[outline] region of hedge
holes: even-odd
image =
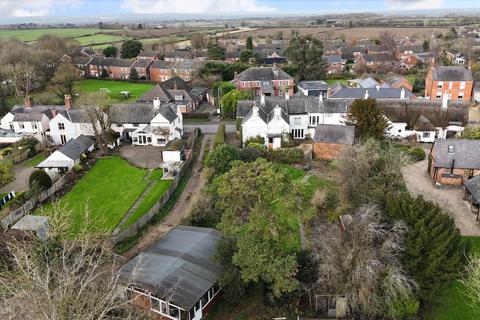
[[[225,143],[225,134],[226,136],[225,129],[225,123],[221,123],[218,128],[217,131],[214,141],[214,147],[215,147],[224,143]]]
[[[290,164],[301,163],[304,161],[304,154],[302,150],[297,148],[284,148],[280,149],[266,149],[263,151],[263,155],[268,161],[286,164]]]

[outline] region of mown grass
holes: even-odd
[[[34,167],[46,159],[46,156],[42,153],[40,153],[29,159],[24,162],[24,165],[30,167]]]
[[[154,84],[148,83],[133,83],[125,81],[104,80],[90,79],[80,81],[79,86],[80,95],[82,93],[100,92],[100,89],[108,89],[110,98],[114,100],[127,102],[136,100],[142,95],[149,90],[154,86]],[[121,93],[123,91],[129,91],[130,95],[128,99],[124,98]]]
[[[95,34],[93,35],[83,36],[75,39],[83,46],[87,46],[91,45],[108,43],[119,42],[125,40],[122,36],[118,35],[100,34]]]
[[[472,301],[465,296],[464,291],[465,289],[463,285],[460,281],[455,281],[451,286],[444,291],[442,295],[438,297],[431,307],[427,311],[424,318],[426,320],[450,320],[454,319],[471,320],[476,320],[480,319],[480,313],[476,311],[471,307]],[[465,237],[467,236],[461,238],[468,242],[469,246],[469,254],[480,254],[480,237]]]
[[[100,159],[76,184],[72,189],[58,201],[59,206],[71,212],[71,231],[75,233],[85,227],[89,230],[94,230],[113,231],[129,209],[147,186],[148,182],[144,181],[146,170],[137,168],[132,166],[125,160],[119,157],[111,157]],[[52,210],[52,204],[48,204],[37,210],[36,214],[47,215],[51,214]]]

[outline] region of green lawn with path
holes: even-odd
[[[127,161],[119,157],[108,157],[110,158],[99,159],[95,165],[81,178],[71,190],[59,200],[59,205],[71,211],[72,217],[72,231],[77,233],[85,223],[88,223],[87,230],[96,230],[113,231],[129,209],[134,203],[148,185],[148,181],[143,180],[147,171],[130,165]],[[47,215],[51,212],[51,204],[41,207],[36,214]],[[89,217],[86,216],[86,209],[88,207]]]
[[[134,212],[127,220],[122,226],[124,228],[129,226],[142,217],[146,214],[163,195],[172,184],[172,180],[160,180],[162,175],[163,171],[159,169],[154,171],[151,176],[149,180],[155,184],[150,191],[145,197],[141,203]]]
[[[125,102],[134,101],[137,99],[154,86],[154,84],[150,83],[134,83],[126,81],[122,81],[93,79],[87,79],[79,82],[79,91],[81,95],[81,93],[100,92],[101,89],[108,89],[110,97],[117,102]],[[130,95],[128,99],[124,98],[121,93],[123,91],[129,91]]]
[[[106,33],[116,31],[114,30],[107,30],[95,28],[45,28],[41,29],[36,29],[14,30],[0,30],[0,39],[4,39],[13,38],[23,41],[29,42],[38,40],[42,36],[47,34],[52,35],[63,37],[68,37],[75,38],[84,36],[89,35],[93,35],[99,32]]]
[[[450,320],[454,319],[471,320],[476,320],[480,319],[480,314],[474,311],[474,309],[470,306],[471,302],[469,300],[463,293],[464,287],[458,280],[453,285],[446,289],[441,296],[440,295],[433,304],[431,308],[429,308],[425,316],[425,320]],[[480,237],[463,237],[470,245],[470,253],[475,253],[480,254]]]

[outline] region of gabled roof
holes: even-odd
[[[437,167],[452,168],[450,167],[465,169],[480,169],[480,140],[458,139],[436,139],[434,143],[433,149],[435,166]]]
[[[77,109],[65,110],[60,112],[61,115],[70,121],[74,123],[90,123],[90,120],[86,111],[85,110]]]
[[[73,57],[72,59],[72,63],[76,65],[82,66],[86,66],[92,59],[91,57]]]
[[[363,59],[367,62],[390,62],[395,61],[395,59],[392,55],[388,54],[362,54]]]
[[[58,149],[58,151],[66,156],[72,160],[76,160],[92,146],[94,145],[94,141],[90,138],[84,135],[80,135],[78,138],[69,140],[65,145]]]
[[[151,292],[158,297],[165,299],[187,311],[189,311],[218,280],[223,271],[222,266],[214,259],[221,236],[219,232],[214,229],[182,226],[177,226],[143,252],[138,255],[122,267],[120,271],[120,279],[128,283],[133,282],[134,286]]]
[[[275,109],[277,106],[280,110],[280,117],[287,123],[289,123],[289,117],[287,113],[283,110],[283,108],[277,105],[272,108],[268,111],[264,108],[265,106],[254,105],[257,107],[258,115],[265,123],[268,123],[274,119],[275,113],[274,115]],[[254,114],[255,110],[253,106],[248,113],[244,118],[242,122],[243,123],[247,121],[253,114]]]
[[[151,64],[151,68],[164,69],[172,69],[175,64],[176,63],[172,61],[156,60]]]
[[[342,56],[340,55],[324,55],[322,58],[326,60],[328,64],[337,63],[342,63]]]
[[[183,101],[189,102],[198,99],[198,96],[194,92],[190,86],[182,79],[178,77],[175,77],[168,80],[158,84],[137,99],[138,102],[152,102],[157,96],[161,102],[171,102],[175,101],[175,96],[179,95],[183,96]]]
[[[136,56],[139,57],[150,57],[152,58],[156,56],[160,52],[156,51],[142,51]]]
[[[471,70],[465,67],[461,66],[438,66],[432,69],[432,79],[439,81],[472,81],[473,79]]]
[[[20,121],[41,121],[44,115],[49,119],[53,119],[53,114],[52,110],[61,111],[65,110],[65,107],[62,105],[36,105],[29,108],[25,108],[24,106],[16,105],[11,110],[14,115],[13,121],[17,122]]]
[[[474,198],[476,203],[480,203],[480,177],[478,174],[467,181],[463,183],[465,187]]]
[[[355,126],[334,125],[330,125],[320,124],[316,127],[313,140],[316,142],[322,142],[339,144],[343,144],[352,145],[355,139]]]
[[[415,95],[410,91],[403,88],[380,88],[382,87],[374,88],[356,88],[344,87],[332,94],[331,97],[333,99],[341,98],[342,99],[364,99],[367,92],[369,97],[379,99],[400,99],[402,94],[403,89],[405,99],[415,98]]]
[[[277,67],[251,67],[242,72],[238,76],[239,81],[260,81],[265,80],[269,81],[274,80],[288,80],[293,79],[293,77],[281,69]]]
[[[378,84],[379,86],[379,82],[377,81],[373,78],[369,76],[369,77],[366,78],[361,80],[358,84],[360,87],[365,88],[375,88]]]
[[[297,87],[301,88],[305,90],[321,90],[326,91],[328,88],[328,84],[324,81],[318,80],[320,81],[302,81],[298,83]]]
[[[159,108],[155,108],[152,103],[135,103],[131,104],[117,104],[110,107],[110,116],[112,123],[123,123],[142,124],[146,124],[150,123],[153,118],[158,114],[162,114],[167,120],[171,122],[177,118],[177,114],[171,107],[176,107],[168,104],[162,104]]]
[[[152,60],[146,59],[138,59],[140,60],[136,60],[132,66],[132,67],[139,68],[147,68],[152,62]]]
[[[435,127],[431,122],[426,116],[422,114],[417,120],[414,126],[414,130],[419,131],[435,131]]]

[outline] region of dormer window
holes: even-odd
[[[183,95],[175,95],[175,99],[176,101],[180,101],[183,100]]]
[[[453,154],[454,152],[454,146],[453,145],[449,145],[448,148],[448,152],[449,154]]]

